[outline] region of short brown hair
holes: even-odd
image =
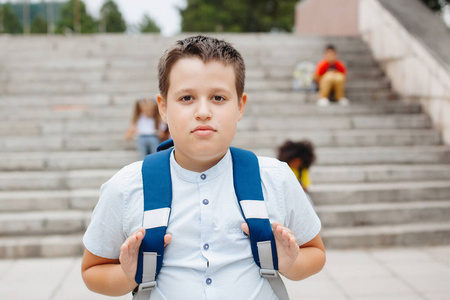
[[[169,77],[171,69],[176,62],[182,58],[197,57],[205,63],[213,61],[217,61],[222,63],[225,65],[230,65],[234,68],[236,89],[239,100],[244,92],[245,72],[245,66],[244,61],[240,53],[232,46],[227,42],[210,37],[199,35],[193,37],[189,37],[183,40],[178,40],[172,47],[165,51],[164,55],[159,59],[158,71],[159,89],[162,96],[166,100],[170,82]]]

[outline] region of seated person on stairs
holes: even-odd
[[[346,68],[342,61],[338,60],[338,55],[334,45],[328,45],[325,50],[324,57],[317,65],[316,70],[314,75],[314,79],[317,83],[319,87],[319,98],[316,105],[325,106],[330,103],[330,93],[334,91],[334,97],[339,104],[344,105],[349,105],[349,100],[345,96]]]

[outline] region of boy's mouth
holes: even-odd
[[[205,137],[210,135],[217,131],[212,127],[208,125],[200,125],[196,127],[195,128],[195,129],[190,132],[193,133],[199,136]]]

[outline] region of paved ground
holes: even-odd
[[[426,299],[431,300],[450,300],[450,245],[439,247],[379,249],[375,250],[331,250],[327,252],[327,265],[321,273],[301,282],[293,282],[285,280],[292,300],[300,299],[329,300],[351,299],[404,300]],[[52,300],[56,299],[69,300],[75,299],[92,300],[109,298],[92,293],[86,289],[81,279],[80,270],[81,258],[36,259],[0,260],[0,299],[29,300]],[[113,299],[132,299],[129,295]]]

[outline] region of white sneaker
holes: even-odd
[[[344,97],[338,100],[339,105],[346,106],[347,106],[351,103],[350,102],[347,98]]]
[[[328,98],[323,97],[323,98],[318,99],[317,102],[317,106],[328,106],[330,102]]]

